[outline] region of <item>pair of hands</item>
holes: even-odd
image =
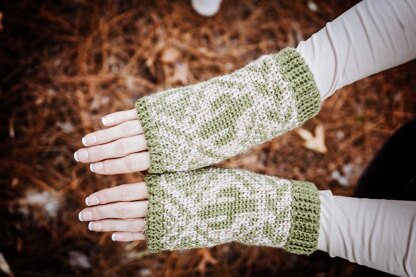
[[[109,128],[88,134],[81,139],[85,148],[78,149],[74,154],[75,161],[83,163],[89,163],[91,171],[98,174],[108,175],[128,173],[147,170],[150,165],[149,153],[143,133],[143,129],[137,117],[137,113],[135,109],[110,114],[102,118],[103,125]],[[148,198],[147,185],[143,182],[138,183],[126,184],[101,190],[89,195],[85,200],[88,207],[79,212],[79,221],[89,221],[88,227],[90,231],[103,232],[113,232],[112,241],[124,241],[145,240],[144,232],[145,222],[144,218],[147,214]]]

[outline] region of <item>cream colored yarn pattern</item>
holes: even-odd
[[[296,254],[309,254],[316,250],[319,230],[319,214],[320,204],[317,188],[311,183],[287,180],[248,172],[243,170],[231,169],[207,168],[194,171],[147,175],[145,180],[149,190],[149,204],[147,220],[147,235],[149,252],[157,252],[163,250],[174,250],[207,247],[234,241],[246,244],[279,247]]]
[[[311,72],[304,60],[294,48],[287,48],[277,53],[263,56],[244,67],[230,74],[192,85],[168,90],[139,99],[136,104],[139,119],[144,129],[144,133],[148,146],[151,161],[149,173],[159,173],[192,170],[211,165],[242,152],[253,146],[264,142],[298,126],[318,113],[320,108],[320,96]]]

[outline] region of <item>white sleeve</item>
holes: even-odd
[[[345,86],[368,76],[404,63],[416,58],[416,0],[367,0],[361,2],[337,18],[307,40],[299,44],[297,49],[304,58],[312,70],[323,101],[337,90]]]
[[[320,227],[318,243],[318,249],[329,253],[331,257],[341,257],[353,262],[396,275],[403,276],[416,276],[416,201],[405,201],[362,199],[349,197],[335,196],[329,191],[320,191],[321,206],[320,219]]]
[[[349,84],[368,76],[411,60],[416,58],[416,0],[369,0],[361,2],[340,16],[306,41],[300,43],[297,48],[312,70],[323,100],[330,96],[337,90]],[[416,202],[362,199],[334,196],[328,191],[320,191],[321,215],[318,248],[329,253],[333,257],[338,256],[353,262],[397,275],[403,275],[416,276]]]

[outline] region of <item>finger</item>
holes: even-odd
[[[113,202],[123,202],[139,200],[143,200],[148,198],[148,190],[146,184],[143,182],[136,183],[130,184],[125,184],[118,186],[104,189],[94,193],[87,197],[85,201],[87,206],[91,206],[101,204],[105,204]]]
[[[105,219],[123,219],[138,218],[146,216],[147,212],[148,201],[136,201],[134,202],[120,202],[104,205],[100,205],[86,208],[79,213],[79,221],[91,221]]]
[[[134,153],[124,157],[116,159],[108,160],[103,161],[90,164],[90,169],[92,172],[105,175],[122,174],[148,170],[150,165],[150,161],[149,152],[145,151],[145,152]]]
[[[108,159],[123,157],[129,154],[146,150],[147,146],[144,135],[131,136],[133,137],[124,138],[105,144],[81,149],[75,152],[74,156],[76,157],[77,161],[85,163],[91,162],[95,162],[103,160]]]
[[[112,234],[112,240],[115,241],[127,242],[130,241],[145,240],[146,238],[146,237],[143,233],[139,232],[132,232],[134,233],[128,232],[117,232]]]
[[[103,117],[102,120],[103,125],[106,126],[113,126],[129,120],[132,120],[137,119],[137,112],[135,109],[134,109],[123,111],[112,113]]]
[[[139,218],[135,219],[109,219],[96,221],[92,221],[88,224],[88,228],[90,231],[103,232],[112,232],[116,231],[129,232],[141,232],[143,231],[145,226],[144,219],[142,218]]]
[[[139,120],[135,119],[137,120],[132,120],[124,122],[118,125],[113,127],[88,134],[82,138],[82,142],[84,146],[92,146],[107,143],[121,138],[128,137],[141,134],[143,133],[143,129]]]

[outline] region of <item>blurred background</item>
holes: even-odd
[[[100,117],[111,112],[130,109],[137,98],[167,88],[200,81],[235,70],[263,54],[277,51],[287,46],[295,46],[352,6],[356,1],[224,0],[218,14],[207,19],[194,12],[189,1],[43,0],[22,1],[2,0],[0,6],[0,242],[0,274],[20,276],[202,276],[350,276],[356,266],[341,259],[331,259],[327,254],[318,252],[308,257],[291,255],[277,249],[229,244],[207,249],[148,254],[143,243],[113,243],[109,235],[89,232],[86,225],[78,221],[77,215],[84,205],[85,196],[100,189],[141,180],[142,175],[98,176],[89,171],[87,166],[74,162],[73,151],[81,146],[81,136],[102,127]],[[220,167],[242,168],[263,174],[312,181],[321,189],[330,189],[337,195],[350,195],[360,174],[380,146],[397,128],[416,114],[416,63],[412,62],[360,81],[341,90],[324,103],[320,114],[301,128],[252,149],[246,153],[223,162]]]

